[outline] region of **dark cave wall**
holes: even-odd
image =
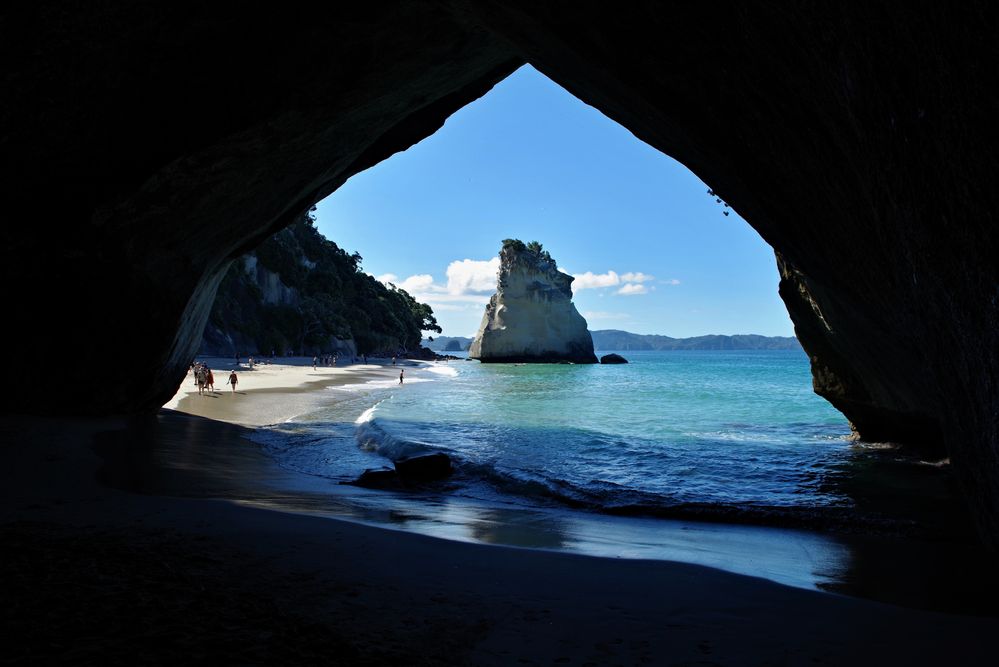
[[[76,362],[59,372],[63,383],[75,391],[55,394],[42,403],[22,392],[9,392],[4,405],[10,411],[98,414],[156,409],[172,396],[194,354],[220,278],[229,261],[285,225],[352,175],[434,133],[451,113],[486,92],[523,62],[484,29],[460,25],[433,3],[397,1],[258,13],[236,3],[96,3],[80,6],[46,2],[0,9],[0,47],[5,69],[0,162],[18,181],[7,193],[7,206],[39,224],[9,225],[2,263],[9,284],[22,286],[7,296],[12,349],[72,357]],[[140,359],[135,373],[119,371],[112,382],[98,382],[102,367],[132,365]]]
[[[784,299],[812,363],[816,390],[843,411],[866,438],[912,442],[930,451],[950,454],[984,534],[999,543],[999,402],[997,398],[997,233],[995,229],[999,73],[995,10],[987,3],[770,3],[756,6],[658,3],[399,1],[256,13],[234,3],[108,4],[37,3],[0,8],[3,103],[0,108],[0,165],[9,173],[3,268],[8,283],[6,341],[11,375],[36,376],[36,352],[74,359],[58,372],[67,390],[44,398],[5,388],[6,411],[99,414],[152,410],[173,394],[195,349],[219,278],[228,262],[342,184],[349,176],[433,133],[448,115],[482,94],[525,60],[653,146],[682,161],[739,211],[777,251]]]

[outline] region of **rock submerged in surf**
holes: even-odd
[[[342,483],[365,488],[387,490],[405,488],[414,484],[433,482],[445,479],[452,474],[453,468],[450,457],[443,453],[413,456],[395,461],[395,469],[386,468],[372,469],[366,469],[356,480]]]
[[[395,461],[395,470],[404,482],[426,482],[435,481],[449,477],[453,470],[450,457],[443,453],[435,453],[426,455],[418,455]]]
[[[402,481],[395,469],[381,468],[379,469],[367,469],[355,480],[343,483],[350,485],[373,489],[392,489],[401,488]]]
[[[600,359],[600,364],[625,364],[630,363],[623,356],[613,353],[602,356]]]

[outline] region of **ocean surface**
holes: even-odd
[[[898,601],[910,596],[912,575],[897,564],[912,561],[917,569],[933,569],[962,551],[936,538],[956,527],[951,476],[945,463],[923,460],[883,444],[854,442],[846,419],[812,391],[808,358],[799,350],[626,352],[627,365],[494,365],[465,360],[407,365],[405,385],[393,379],[326,388],[321,408],[282,424],[256,429],[251,436],[289,477],[268,492],[244,500],[282,510],[330,516],[450,539],[605,556],[687,561],[809,588],[824,588]],[[347,485],[367,469],[390,468],[396,458],[445,451],[457,469],[449,480],[405,490],[370,490]],[[945,557],[927,546],[946,544]],[[904,536],[922,540],[915,551]]]
[[[629,365],[495,365],[456,360],[408,370],[406,383],[381,381],[328,389],[328,406],[287,423],[261,430],[256,436],[281,467],[339,482],[354,480],[364,469],[390,467],[394,459],[441,451],[452,457],[457,471],[452,479],[431,491],[501,505],[562,507],[609,513],[671,516],[682,513],[735,518],[813,516],[816,512],[848,510],[856,505],[850,482],[867,451],[849,440],[849,425],[843,416],[812,391],[808,360],[802,351],[679,351],[626,353]]]

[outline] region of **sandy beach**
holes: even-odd
[[[200,397],[188,378],[171,404],[178,409],[143,418],[88,420],[8,419],[3,427],[4,618],[7,661],[28,664],[155,664],[180,661],[199,664],[666,664],[760,665],[765,664],[993,664],[999,618],[938,613],[785,586],[764,579],[678,562],[600,558],[538,550],[472,544],[309,515],[307,494],[301,494],[302,512],[273,511],[268,500],[290,484],[247,437],[249,427],[286,420],[311,409],[324,386],[398,377],[396,368],[374,364],[317,371],[299,362],[241,371],[236,396],[223,385],[230,366],[218,359],[216,397]]]
[[[257,426],[284,422],[315,407],[322,398],[321,389],[332,386],[398,378],[399,369],[420,365],[416,362],[400,360],[393,366],[389,359],[365,364],[341,364],[334,366],[312,365],[310,358],[283,359],[280,363],[255,363],[251,369],[247,361],[238,364],[232,359],[213,357],[199,357],[199,361],[207,363],[215,378],[215,391],[199,394],[193,374],[189,372],[174,398],[163,407],[234,424]],[[229,373],[236,370],[238,383],[234,392],[228,384]]]

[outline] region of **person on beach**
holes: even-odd
[[[206,383],[209,391],[214,392],[214,378],[212,370],[206,365],[205,367],[206,377]]]
[[[313,359],[313,369],[316,370],[317,368],[317,357],[314,356]]]
[[[195,381],[198,387],[199,395],[203,395],[205,389],[206,383],[206,375],[203,366],[198,366],[195,371]]]
[[[392,358],[392,365],[396,365],[396,358],[394,355]]]
[[[232,393],[235,393],[238,380],[235,370],[233,370],[230,374],[228,382],[231,386]]]
[[[401,384],[403,384],[404,374],[404,369],[401,369],[400,371],[399,382]]]

